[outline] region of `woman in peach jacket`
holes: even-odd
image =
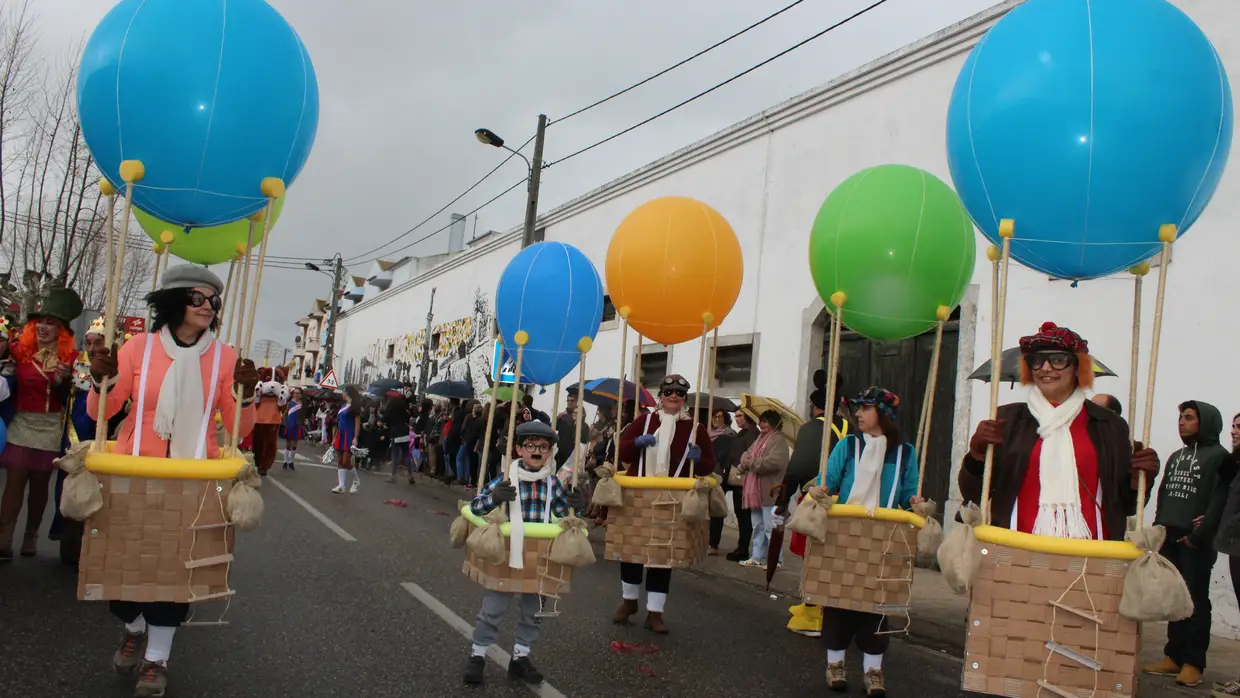
[[[94,386],[88,398],[89,413],[98,415],[100,386],[107,383],[106,416],[110,417],[132,399],[132,410],[118,434],[115,452],[157,458],[197,459],[218,457],[220,449],[213,417],[218,409],[226,429],[231,431],[238,408],[241,412],[241,435],[248,434],[254,423],[253,396],[258,377],[252,361],[238,361],[236,350],[216,338],[224,284],[206,268],[186,265],[167,269],[161,280],[160,289],[146,297],[153,315],[152,332],[133,336],[113,358],[106,348],[92,356],[91,371]],[[113,659],[116,671],[130,674],[137,668],[139,676],[134,696],[163,696],[167,683],[167,663],[175,630],[188,616],[188,604],[111,601],[110,612],[125,623],[125,632]],[[240,408],[234,396],[234,384],[242,396]]]

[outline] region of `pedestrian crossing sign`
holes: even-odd
[[[318,385],[322,388],[335,390],[339,388],[338,381],[333,370],[331,369]]]

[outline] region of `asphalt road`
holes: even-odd
[[[180,628],[170,663],[170,696],[181,698],[273,696],[591,696],[799,696],[824,694],[825,652],[820,643],[785,631],[787,601],[730,579],[691,572],[675,572],[667,610],[671,635],[656,637],[639,627],[618,628],[609,621],[619,598],[618,565],[601,562],[576,574],[573,593],[561,602],[562,616],[544,621],[543,637],[531,657],[548,679],[541,692],[508,682],[499,664],[489,664],[486,687],[469,689],[460,677],[471,644],[456,626],[472,625],[482,591],[461,573],[462,554],[449,546],[447,534],[456,496],[438,483],[392,484],[366,472],[358,495],[331,495],[336,471],[300,460],[296,473],[275,472],[262,490],[267,508],[262,528],[241,538],[232,579],[237,593],[224,626]],[[109,662],[121,629],[103,604],[75,600],[76,572],[59,564],[54,543],[44,540],[38,557],[0,566],[0,696],[116,698],[131,695],[132,681],[112,674]],[[929,698],[959,697],[960,661],[946,652],[896,641],[885,660],[889,695]],[[652,641],[659,651],[649,654],[617,653],[611,642]],[[498,649],[511,650],[512,617]],[[859,696],[859,654],[852,670]],[[407,508],[383,504],[391,498],[407,501]],[[218,615],[219,606],[199,611],[204,616]]]

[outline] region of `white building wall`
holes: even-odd
[[[945,148],[946,116],[951,89],[969,48],[1011,2],[769,110],[543,215],[547,238],[577,245],[602,272],[611,232],[634,207],[661,195],[693,196],[713,206],[730,222],[742,243],[746,275],[737,304],[720,329],[721,335],[760,335],[754,369],[755,391],[805,408],[807,374],[822,361],[809,327],[820,308],[806,262],[809,228],[824,198],[840,182],[862,168],[893,162],[924,168],[950,183]],[[1233,165],[1204,216],[1176,248],[1170,271],[1150,443],[1165,458],[1180,445],[1175,428],[1177,403],[1191,398],[1215,403],[1228,419],[1240,409],[1240,378],[1230,365],[1238,333],[1227,319],[1228,299],[1240,298],[1240,279],[1224,265],[1240,256],[1240,239],[1228,234],[1240,220],[1240,176]],[[1079,284],[1055,281],[1012,264],[1003,347],[1009,347],[1046,320],[1073,327],[1089,340],[1092,352],[1120,376],[1099,380],[1098,389],[1119,396],[1128,418],[1133,283],[1127,275]],[[347,361],[362,357],[376,337],[422,329],[431,286],[437,287],[435,321],[471,314],[475,289],[481,287],[492,305],[495,282],[519,244],[511,233],[413,280],[408,288],[393,288],[382,302],[369,301],[346,314],[343,355]],[[989,355],[991,282],[984,241],[979,235],[978,264],[969,298],[963,305],[959,373],[966,375]],[[1177,4],[1208,30],[1226,65],[1240,67],[1240,5],[1202,0],[1177,0]],[[958,382],[954,458],[958,463],[973,427],[990,409],[986,384]],[[1214,574],[1215,633],[1240,635],[1240,617],[1223,557]],[[619,367],[619,331],[603,329],[589,357],[589,376],[614,375]],[[1144,392],[1157,272],[1147,276],[1139,385]],[[692,342],[673,349],[669,369],[693,379],[697,372],[697,343]],[[1020,400],[1022,393],[1002,387],[1001,402]],[[551,393],[539,397],[541,408],[550,411]]]

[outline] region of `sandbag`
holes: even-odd
[[[729,509],[724,491],[718,478],[716,478],[716,486],[712,487],[709,492],[708,501],[709,515],[713,518],[726,518],[729,513]]]
[[[833,503],[833,499],[824,487],[819,486],[811,489],[800,503],[790,519],[786,524],[786,528],[803,535],[821,544],[826,544],[828,524],[828,513]]]
[[[966,595],[970,593],[972,583],[981,562],[981,549],[973,528],[982,522],[982,513],[976,504],[970,504],[959,511],[963,525],[957,525],[938,548],[937,557],[944,580],[955,593]]]
[[[681,500],[681,514],[684,520],[691,522],[707,521],[710,517],[709,492],[713,483],[712,479],[705,477],[700,477],[695,480],[693,488],[686,492]]]
[[[78,521],[85,521],[103,508],[102,486],[97,477],[85,468],[86,454],[93,445],[93,441],[82,441],[72,446],[65,455],[53,461],[59,468],[67,473],[63,486],[59,507],[61,514],[67,518]]]
[[[934,517],[937,510],[937,504],[932,499],[912,506],[914,512],[925,519],[925,524],[919,531],[917,537],[917,545],[918,559],[927,562],[934,559],[943,540],[943,530],[941,524]]]
[[[615,471],[611,466],[602,465],[595,468],[595,473],[599,480],[595,487],[591,503],[601,507],[616,507],[623,506],[623,492],[618,482],[614,480]]]
[[[464,547],[470,533],[468,520],[463,515],[459,515],[453,522],[450,529],[450,539],[452,547],[456,549]],[[462,502],[458,502],[457,511],[461,511],[466,504]]]
[[[1170,622],[1183,620],[1193,616],[1194,606],[1190,592],[1183,577],[1173,564],[1159,553],[1167,534],[1163,525],[1129,532],[1125,537],[1145,553],[1130,565],[1124,579],[1119,611],[1121,616],[1137,622]]]
[[[261,486],[261,478],[253,460],[252,454],[246,454],[246,464],[239,472],[227,499],[225,507],[225,515],[239,531],[246,532],[257,529],[261,523],[264,510],[264,503],[258,490]]]
[[[575,516],[570,516],[560,520],[561,532],[552,543],[549,554],[549,559],[553,562],[576,568],[588,566],[596,562],[596,557],[588,538],[588,533],[585,521]]]
[[[470,552],[486,563],[497,565],[505,564],[508,560],[508,554],[506,542],[500,527],[505,520],[505,516],[502,507],[494,510],[485,517],[487,525],[476,528],[467,537],[466,544]]]

